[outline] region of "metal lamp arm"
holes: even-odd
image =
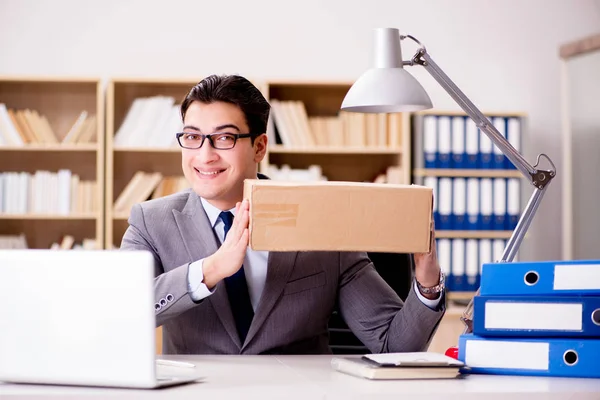
[[[548,185],[556,174],[556,169],[549,157],[544,154],[539,155],[535,166],[530,165],[507,139],[503,137],[488,119],[466,96],[438,66],[431,58],[422,44],[411,35],[400,35],[401,39],[409,38],[414,41],[420,46],[413,58],[409,61],[403,61],[404,65],[422,65],[465,112],[488,137],[530,182],[535,189],[514,230],[503,253],[501,262],[511,262],[519,248],[523,239],[540,204]],[[472,332],[472,318],[473,298],[464,312],[462,320],[467,325],[466,332]],[[537,168],[541,157],[543,157],[550,163],[551,169],[541,170]]]

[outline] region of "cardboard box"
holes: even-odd
[[[431,248],[431,236],[433,193],[430,187],[411,185],[341,182],[285,182],[270,180],[245,180],[244,197],[250,201],[250,246],[253,250],[274,251],[364,251],[406,253],[429,252]]]

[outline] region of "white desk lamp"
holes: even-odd
[[[380,28],[375,30],[374,67],[365,72],[350,88],[343,101],[341,110],[352,112],[369,113],[385,113],[418,111],[432,108],[431,100],[423,88],[414,77],[404,69],[405,65],[410,66],[419,65],[425,68],[476,124],[529,181],[535,189],[506,246],[499,262],[511,262],[516,254],[545,193],[549,184],[556,174],[556,170],[550,158],[544,154],[538,155],[536,164],[532,166],[524,158],[498,131],[494,126],[433,61],[423,45],[411,35],[400,35],[399,30],[394,28]],[[412,40],[420,46],[410,61],[402,61],[400,41],[407,38]],[[465,333],[472,332],[472,319],[473,300],[472,298],[460,319],[466,324]],[[551,164],[551,169],[543,170],[537,168],[542,156]]]

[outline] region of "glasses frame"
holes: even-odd
[[[198,149],[202,147],[207,138],[212,148],[218,150],[229,150],[234,148],[237,143],[237,139],[247,138],[261,135],[254,133],[229,133],[225,132],[221,133],[205,134],[186,132],[177,132],[176,135],[177,141],[181,148],[189,149],[193,150]],[[226,134],[234,137],[234,141],[232,146],[227,148],[216,148],[212,138],[215,136],[222,135]],[[181,144],[180,138],[186,134],[191,134],[198,135],[202,137],[200,144],[196,147],[188,147]]]

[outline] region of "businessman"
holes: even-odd
[[[170,354],[309,354],[329,353],[328,321],[336,306],[355,335],[374,353],[425,350],[445,310],[443,276],[438,265],[434,242],[429,254],[415,254],[415,279],[406,301],[402,301],[380,276],[365,252],[276,252],[254,251],[248,247],[249,204],[243,198],[243,181],[258,177],[258,165],[265,155],[268,143],[266,129],[270,106],[258,89],[242,76],[217,76],[213,75],[194,85],[181,104],[184,130],[176,135],[182,150],[182,170],[191,187],[183,192],[135,205],[131,210],[128,228],[122,240],[121,249],[148,249],[155,257],[155,287],[157,324],[163,326],[163,353]]]

